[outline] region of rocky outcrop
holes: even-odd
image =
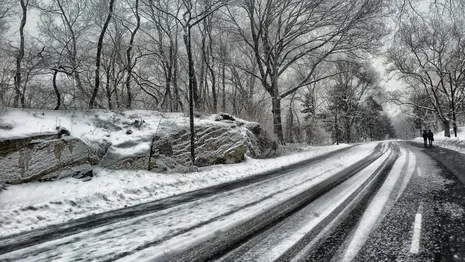
[[[254,158],[263,158],[272,156],[276,153],[277,143],[262,129],[258,123],[254,123],[238,120],[231,116],[224,113],[216,115],[215,120],[219,123],[206,126],[201,125],[196,127],[195,156],[196,154],[195,166],[199,167],[220,164],[229,164],[242,162],[246,154]],[[190,134],[187,128],[180,128],[176,131],[163,137],[155,137],[152,147],[152,159],[155,159],[155,168],[159,166],[158,159],[163,159],[162,163],[171,163],[168,168],[165,164],[163,168],[167,169],[192,165],[190,153]]]
[[[192,163],[190,151],[190,135],[189,128],[186,124],[179,126],[169,122],[164,130],[151,137],[143,136],[136,134],[124,134],[134,138],[130,140],[124,140],[119,144],[112,144],[106,139],[94,139],[84,136],[80,139],[75,137],[65,129],[57,128],[55,133],[51,133],[0,140],[0,189],[7,183],[15,184],[33,181],[46,181],[72,177],[86,181],[93,179],[93,165],[99,165],[111,169],[150,170],[160,172],[191,172],[200,167],[218,164],[229,164],[243,162],[246,155],[255,158],[263,158],[273,156],[276,152],[277,144],[258,123],[244,121],[224,113],[219,113],[212,122],[211,116],[202,116],[208,120],[195,126],[195,163]],[[147,124],[142,120],[136,120],[127,127],[138,128]]]
[[[250,142],[249,150],[248,155],[253,158],[265,158],[275,156],[278,148],[278,143],[264,130],[261,127],[258,123],[247,123],[246,126],[247,131],[246,132]]]
[[[99,158],[93,149],[92,149],[80,139],[72,137],[57,138],[57,133],[19,138],[4,140],[0,140],[0,166],[3,166],[0,170],[0,180],[4,182],[15,184],[40,180],[46,177],[58,176],[60,172],[84,164],[96,164],[95,160]]]

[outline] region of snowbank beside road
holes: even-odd
[[[143,171],[133,171],[100,169],[91,181],[85,182],[72,178],[68,178],[52,182],[23,184],[8,187],[8,190],[0,193],[0,237],[4,237],[9,235],[68,221],[86,216],[155,200],[214,185],[227,182],[260,173],[273,170],[342,148],[348,145],[324,147],[309,147],[307,151],[292,155],[262,160],[247,158],[244,163],[232,165],[220,165],[201,168],[198,172],[187,174],[166,174]]]
[[[433,146],[437,146],[445,148],[459,152],[463,154],[465,154],[465,127],[458,127],[457,137],[454,137],[453,131],[451,129],[451,137],[449,138],[444,136],[444,131],[439,132],[434,135],[434,139]],[[423,138],[421,137],[417,137],[412,141],[423,144]]]

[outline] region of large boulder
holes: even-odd
[[[198,128],[197,133],[196,161],[195,165],[200,167],[205,166],[219,164],[229,164],[242,162],[244,160],[244,156],[247,151],[247,147],[243,138],[239,132],[232,132],[232,128],[227,126],[221,126],[213,125],[211,126]]]
[[[140,170],[150,170],[154,165],[153,163],[154,159],[152,159],[150,149],[150,139],[147,137],[129,141],[118,144],[114,144],[109,147],[99,162],[99,165],[111,169],[117,169]]]
[[[246,154],[254,158],[263,158],[272,156],[276,153],[277,143],[262,129],[258,123],[248,122],[238,119],[225,113],[221,113],[214,117],[216,123],[205,125],[199,125],[195,127],[195,165],[199,167],[220,164],[229,164],[242,162]],[[192,165],[190,150],[190,133],[188,127],[178,127],[170,132],[166,132],[164,136],[156,136],[152,142],[152,156],[155,160],[155,170],[174,170]]]
[[[249,149],[248,154],[253,158],[265,158],[275,156],[278,148],[278,143],[264,130],[261,127],[258,123],[248,123],[245,125],[248,131],[246,133],[249,137]]]
[[[73,137],[68,137],[58,138],[56,133],[42,135],[17,138],[4,140],[0,140],[0,166],[3,166],[0,170],[0,181],[13,184],[40,180],[46,176],[53,176],[67,169],[84,164],[95,164],[94,160],[99,157],[95,156],[95,151],[91,148],[80,139]]]

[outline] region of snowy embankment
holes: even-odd
[[[0,112],[0,143],[3,159],[11,159],[5,165],[11,174],[0,173],[0,179],[14,184],[41,179],[45,176],[56,176],[50,173],[63,171],[63,168],[70,168],[84,164],[97,164],[114,169],[139,169],[173,171],[189,170],[192,164],[189,151],[189,118],[184,113],[163,113],[145,110],[113,111],[99,110],[79,111],[21,110],[7,108]],[[245,153],[254,158],[266,158],[275,154],[277,144],[258,123],[246,121],[221,113],[217,115],[200,114],[195,118],[196,140],[196,166],[203,166],[222,163],[235,163],[243,161]]]
[[[10,185],[7,191],[0,191],[0,237],[24,231],[64,222],[90,215],[163,198],[272,170],[341,148],[347,145],[326,147],[309,147],[297,154],[264,160],[259,160],[248,157],[241,164],[204,167],[193,173],[174,172],[169,174],[142,170],[136,166],[129,170],[109,165],[94,166],[92,179],[86,182],[68,176],[51,182]],[[8,109],[0,113],[0,141],[46,133],[54,134],[57,127],[64,128],[85,144],[79,146],[99,147],[106,144],[105,154],[117,155],[122,158],[151,152],[152,136],[162,137],[189,125],[188,118],[182,113],[165,114],[157,112],[140,110],[117,112],[97,110],[87,111],[56,111]],[[59,138],[44,142],[44,146],[31,145],[19,148],[8,148],[3,158],[3,163],[9,167],[0,171],[6,179],[14,173],[14,177],[32,176],[41,169],[47,171],[48,166],[59,167],[65,157],[72,158],[76,152],[86,152],[85,148],[79,151],[76,146],[63,146]],[[267,139],[254,141],[254,131],[260,131],[258,124],[238,119],[237,121],[215,121],[215,116],[205,115],[196,119],[196,125],[204,130],[199,136],[206,134],[204,143],[209,147],[200,150],[199,154],[208,153],[208,148],[220,148],[213,153],[222,156],[223,144],[228,143],[239,148],[244,144],[248,145],[249,154],[257,156],[265,153]],[[179,152],[178,159],[183,159],[188,152],[183,139],[181,143],[170,145],[167,151],[173,154]],[[157,162],[159,164],[160,157],[153,157]],[[63,164],[64,169],[70,164]]]
[[[61,238],[39,243],[35,246],[27,247],[8,253],[0,255],[0,259],[24,261],[33,260],[47,261],[54,260],[73,261],[83,258],[96,261],[114,261],[120,259],[124,261],[166,261],[166,257],[199,245],[207,249],[213,247],[212,243],[203,245],[204,241],[221,238],[228,237],[228,233],[234,231],[252,219],[259,223],[263,217],[273,217],[265,214],[271,212],[279,217],[277,209],[283,209],[283,213],[294,202],[298,202],[313,192],[325,189],[318,189],[317,186],[335,176],[345,176],[342,172],[362,159],[372,156],[377,152],[386,152],[387,144],[374,151],[378,143],[369,143],[350,148],[343,153],[337,154],[315,163],[310,168],[296,169],[282,176],[278,176],[232,190],[223,191],[207,197],[201,198],[152,213],[138,216],[128,217],[124,220],[109,224],[102,224],[98,227],[78,231],[71,235],[65,235]],[[341,187],[342,192],[333,198],[329,199],[339,203],[350,194],[344,191],[361,187],[360,182],[370,178],[371,172],[358,175],[357,181],[353,181],[352,186]],[[308,216],[306,220],[326,216],[325,212],[319,213],[312,212],[312,216]],[[290,157],[282,157],[278,161],[288,161]],[[328,205],[321,205],[321,209],[326,211]],[[191,261],[187,258],[179,258],[180,261]]]
[[[348,145],[338,145],[340,146],[316,147],[309,147],[307,151],[296,154],[269,159],[255,159],[247,158],[244,163],[229,165],[220,165],[201,168],[198,172],[183,174],[167,174],[144,171],[113,170],[103,169],[98,170],[91,181],[85,182],[71,178],[67,178],[53,182],[39,183],[32,183],[10,186],[8,190],[0,193],[0,237],[64,222],[86,216],[155,200],[214,185],[273,170],[342,148]]]
[[[437,146],[445,148],[459,152],[463,154],[465,154],[465,127],[458,127],[457,137],[454,137],[454,134],[452,129],[451,132],[451,137],[449,138],[444,136],[444,132],[442,131],[435,134],[434,135],[434,139],[433,146]],[[423,138],[421,137],[417,137],[412,141],[423,144]]]

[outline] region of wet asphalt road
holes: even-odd
[[[415,172],[406,189],[379,227],[374,231],[364,247],[354,261],[465,261],[465,226],[464,222],[465,200],[465,188],[461,181],[442,164],[443,159],[448,159],[443,163],[453,167],[458,162],[464,163],[464,156],[455,152],[449,152],[445,153],[444,149],[436,148],[424,148],[415,144],[403,144],[415,154],[417,164]],[[422,218],[419,251],[416,255],[411,252],[411,245],[414,225],[416,214],[421,214]],[[465,167],[461,173],[456,173],[459,177],[465,173]]]
[[[422,144],[403,142],[400,146],[414,153],[416,162],[415,171],[403,193],[370,234],[368,239],[358,253],[353,261],[416,261],[420,262],[429,261],[465,261],[465,155],[449,150],[437,147],[429,148],[424,148]],[[364,209],[360,207],[351,214],[351,218],[345,221],[311,254],[307,257],[305,261],[341,261],[342,257],[337,255],[347,247],[347,242],[351,237],[359,222]],[[419,216],[421,213],[420,234],[418,252],[412,250],[412,245],[415,223]]]

